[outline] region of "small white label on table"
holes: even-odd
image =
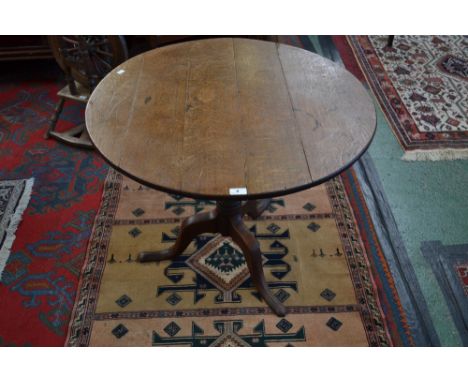
[[[126,71],[124,69],[121,69],[116,72],[119,76],[120,75],[122,74]]]
[[[229,190],[229,194],[232,195],[246,195],[247,193],[247,189],[244,187],[240,188],[230,188]]]

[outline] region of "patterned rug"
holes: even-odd
[[[107,167],[97,154],[63,145],[53,140],[45,140],[44,135],[57,100],[56,93],[64,85],[57,80],[63,75],[53,62],[0,62],[0,180],[34,178],[34,185],[28,206],[24,213],[1,278],[0,287],[0,346],[63,346],[86,248],[100,200]],[[70,102],[66,105],[60,120],[60,128],[73,126],[83,121],[83,104]]]
[[[200,235],[180,257],[172,261],[142,264],[134,261],[138,252],[145,249],[167,248],[175,241],[181,219],[194,213],[213,208],[214,203],[195,200],[153,191],[111,170],[107,179],[101,207],[96,219],[83,270],[67,342],[69,346],[366,346],[381,346],[411,344],[399,301],[378,245],[357,227],[349,197],[356,188],[351,171],[321,186],[286,197],[273,199],[267,211],[256,221],[248,220],[246,224],[261,244],[267,281],[276,296],[287,306],[289,314],[284,318],[277,318],[260,299],[251,282],[243,255],[229,238],[210,234]]]
[[[386,47],[387,36],[354,36],[346,38],[348,43],[374,93],[379,101],[400,143],[405,151],[404,160],[435,160],[468,158],[468,36],[396,36],[392,47]],[[349,55],[341,42],[340,54]]]
[[[21,220],[23,213],[29,202],[34,181],[33,179],[21,179],[17,180],[8,180],[0,181],[0,280],[11,250],[15,237],[15,233]]]

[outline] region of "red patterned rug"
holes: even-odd
[[[9,256],[12,244],[14,241],[17,228],[21,221],[22,215],[29,202],[34,179],[0,180],[0,279]]]
[[[91,152],[75,149],[44,138],[48,121],[53,112],[61,73],[53,64],[2,63],[0,69],[0,180],[35,178],[30,201],[20,224],[0,282],[0,346],[26,345],[55,346],[63,345],[75,296],[78,279],[95,215],[98,209],[107,167],[97,155]],[[69,103],[62,115],[61,127],[71,126],[82,121],[84,109],[80,104]],[[33,73],[34,78],[28,78],[28,73]]]
[[[396,36],[392,47],[387,47],[387,36],[347,36],[334,39],[347,68],[356,74],[356,69],[362,72],[379,102],[398,140],[405,151],[404,160],[432,160],[468,158],[468,36]]]

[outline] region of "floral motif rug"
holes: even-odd
[[[384,346],[412,343],[388,268],[377,243],[358,228],[349,197],[356,186],[350,172],[342,178],[338,177],[318,187],[285,197],[273,199],[268,208],[258,220],[246,220],[247,226],[259,241],[263,254],[266,279],[271,290],[287,306],[288,314],[283,319],[275,316],[260,298],[251,281],[243,254],[229,238],[210,234],[200,235],[181,256],[171,261],[141,264],[135,261],[138,251],[167,248],[176,240],[180,220],[195,213],[214,208],[214,202],[194,200],[149,189],[111,170],[106,181],[102,204],[96,219],[83,270],[67,342],[69,346]],[[370,266],[376,262],[384,272],[384,276]]]
[[[34,181],[33,178],[29,179],[9,180],[0,181],[0,280],[11,250],[15,237],[15,233],[21,220],[23,213],[29,202]]]
[[[387,36],[354,36],[346,38],[365,76],[381,105],[400,143],[405,151],[404,160],[435,160],[468,158],[468,36],[395,36],[392,48],[387,46]]]

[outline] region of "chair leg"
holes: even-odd
[[[63,97],[61,97],[56,105],[54,113],[49,122],[49,126],[44,136],[46,139],[50,137],[50,133],[55,130],[56,125],[58,121],[60,115],[63,109],[64,104],[65,100]]]

